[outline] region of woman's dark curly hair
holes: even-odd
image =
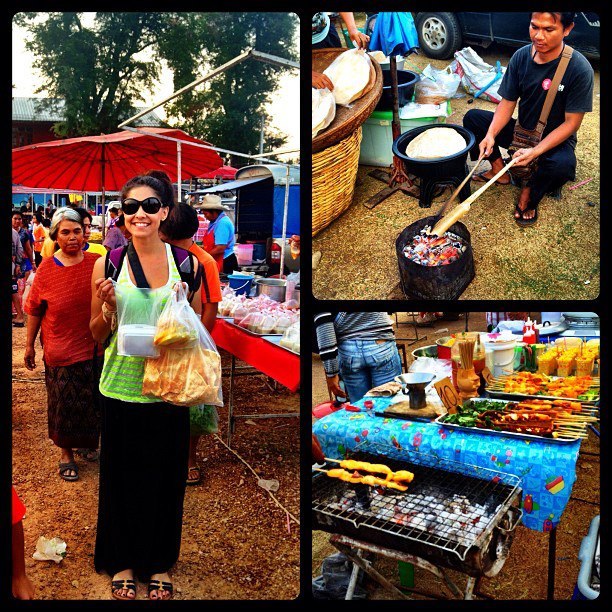
[[[132,188],[139,186],[147,186],[154,190],[161,200],[163,205],[172,208],[175,202],[174,189],[169,177],[165,172],[158,170],[149,170],[143,174],[136,176],[129,180],[123,187],[121,193],[121,200],[125,199]]]

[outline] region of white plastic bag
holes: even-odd
[[[455,96],[461,81],[459,75],[453,73],[448,70],[439,70],[432,68],[429,64],[422,72],[421,79],[415,84],[415,101],[420,104],[441,104]]]
[[[331,123],[335,117],[336,111],[336,103],[333,93],[326,88],[322,89],[312,88],[312,138],[314,139],[318,133],[326,129]]]
[[[342,53],[324,70],[324,74],[329,77],[334,86],[333,94],[336,104],[346,106],[361,97],[370,79],[371,59],[364,50],[358,49],[352,49]]]
[[[60,537],[55,537],[48,539],[44,536],[40,536],[36,545],[36,550],[33,554],[33,559],[41,561],[45,561],[49,560],[59,564],[66,555],[66,543]]]
[[[153,342],[156,326],[162,307],[162,300],[167,295],[166,290],[129,287],[113,282],[117,304],[117,354],[122,356],[155,357],[159,356],[159,351]]]
[[[451,70],[455,73],[460,76],[461,83],[466,92],[470,94],[475,95],[484,88],[487,88],[478,96],[495,103],[501,102],[501,97],[498,92],[499,87],[506,69],[499,64],[495,66],[486,63],[480,57],[471,47],[466,47],[454,53],[455,59],[450,65]]]
[[[170,404],[185,406],[204,404],[223,407],[221,380],[221,360],[212,338],[188,302],[185,283],[177,283],[174,288],[175,294],[168,301],[159,320],[157,338],[160,355],[157,359],[145,359],[142,393],[147,396],[157,398]]]

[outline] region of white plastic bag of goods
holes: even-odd
[[[400,109],[399,113],[400,119],[412,119],[438,117],[448,117],[451,113],[449,100],[440,104],[419,104],[415,102],[408,102],[402,107]]]
[[[364,50],[358,49],[352,49],[342,53],[324,70],[324,74],[329,77],[334,86],[333,94],[336,102],[336,104],[345,106],[361,97],[370,79],[371,59]]]
[[[459,75],[461,79],[461,84],[467,93],[474,95],[486,86],[487,88],[479,97],[498,104],[502,100],[498,92],[506,67],[501,66],[501,74],[497,76],[497,68],[483,61],[477,53],[470,47],[467,47],[454,53],[455,58],[449,66],[453,72]]]
[[[450,99],[456,96],[461,80],[459,76],[453,73],[448,69],[440,70],[433,68],[429,64],[422,72],[420,80],[415,84],[415,101],[420,104],[441,104]]]
[[[334,96],[327,88],[321,89],[312,88],[312,138],[315,138],[318,133],[328,127],[335,117],[336,107]]]

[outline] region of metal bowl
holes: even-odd
[[[270,298],[278,302],[285,302],[286,286],[286,281],[283,279],[265,278],[255,279],[256,291],[256,295],[266,295]]]

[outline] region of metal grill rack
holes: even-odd
[[[319,473],[313,481],[313,511],[327,516],[329,525],[339,527],[341,522],[348,522],[358,529],[366,528],[377,532],[388,542],[390,538],[384,536],[422,543],[456,555],[463,561],[471,547],[478,547],[508,510],[519,489],[520,478],[492,470],[445,460],[434,456],[403,449],[398,452],[422,463],[417,463],[386,458],[385,462],[392,470],[407,469],[414,473],[414,479],[405,493],[398,493],[389,489],[375,489],[366,485],[352,485]],[[380,462],[380,456],[357,451],[351,458],[358,461]]]

